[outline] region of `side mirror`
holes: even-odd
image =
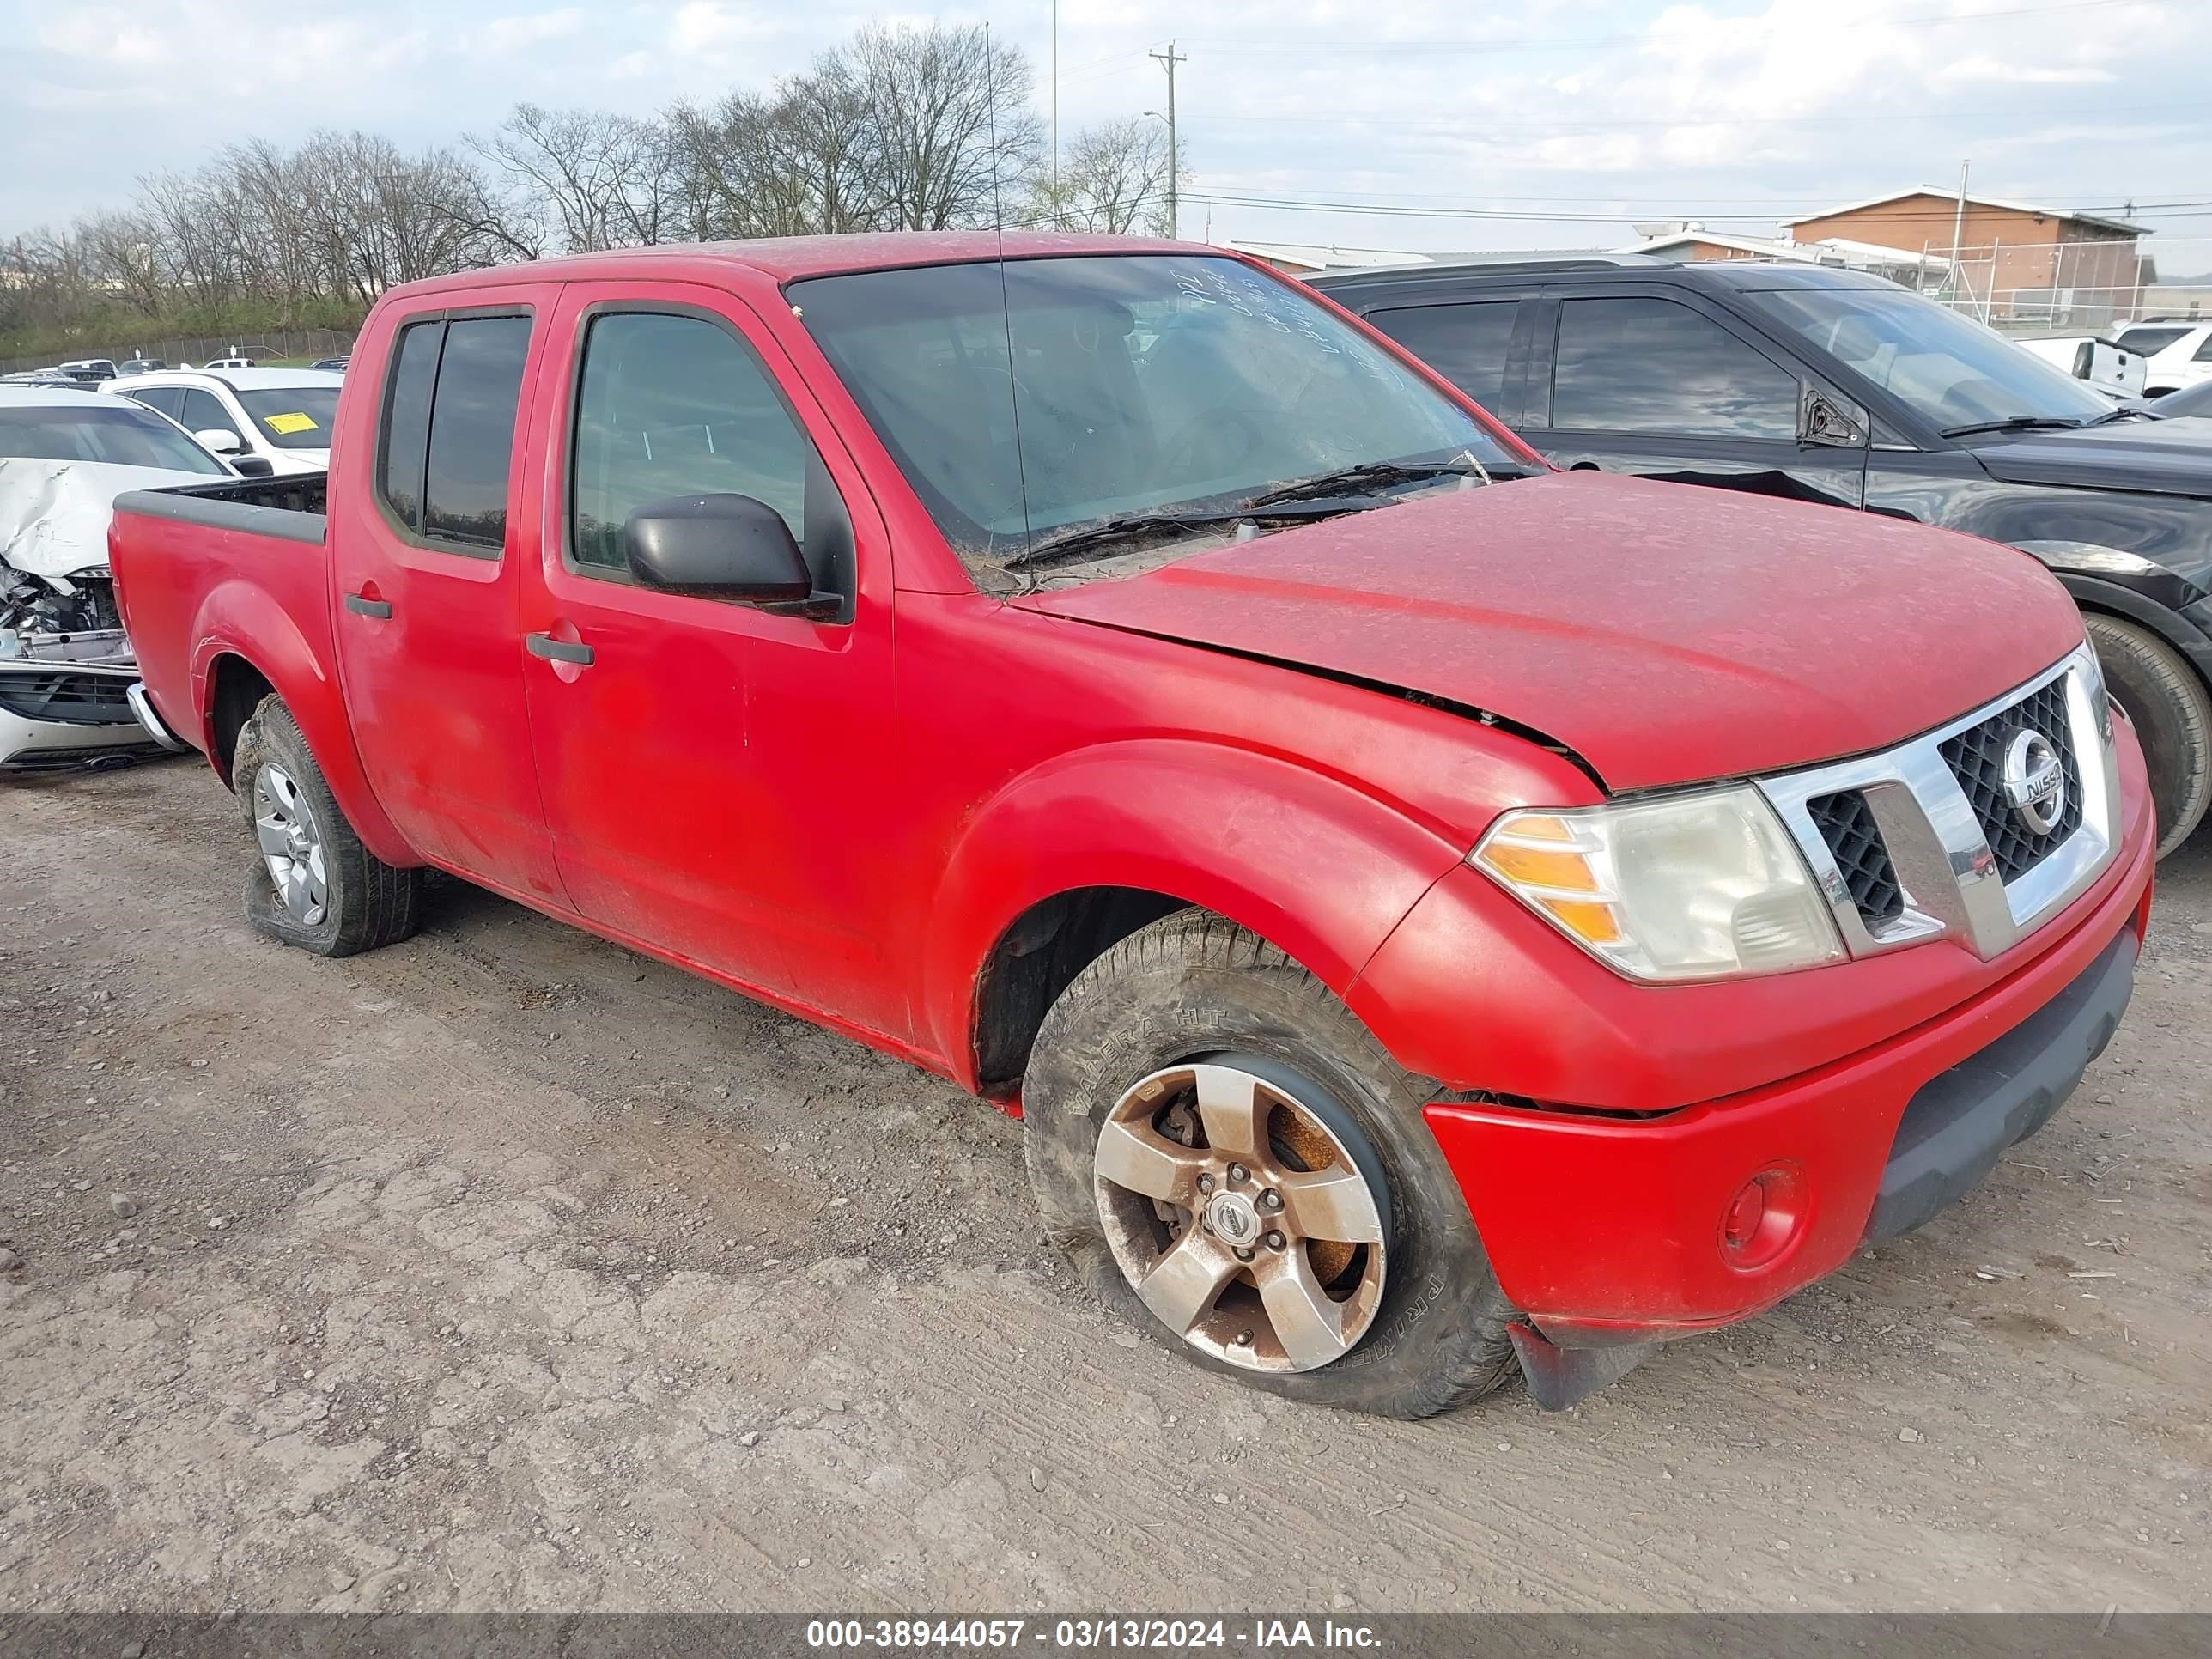
[[[195,439],[204,447],[218,454],[230,456],[246,453],[246,447],[242,438],[228,428],[205,428],[194,433]]]
[[[1865,410],[1808,385],[1802,396],[1798,438],[1801,443],[1836,447],[1866,447],[1870,441],[1870,420]]]
[[[267,458],[248,454],[240,454],[232,459],[231,464],[234,469],[241,477],[264,478],[274,475],[274,465]]]
[[[623,544],[627,566],[642,585],[659,590],[766,605],[803,605],[815,597],[811,573],[786,521],[775,509],[756,498],[737,494],[712,494],[649,502],[631,514],[623,526]]]

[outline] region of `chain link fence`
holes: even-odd
[[[1977,245],[1954,249],[1947,243],[1929,243],[1923,251],[1917,277],[1920,291],[2007,332],[2065,331],[2104,335],[2127,323],[2161,316],[2189,320],[2212,319],[2212,240],[2156,236],[2141,240]]]
[[[105,357],[119,363],[131,357],[156,357],[174,367],[187,363],[196,365],[222,357],[246,356],[259,362],[335,356],[350,351],[354,331],[324,328],[279,329],[222,336],[121,337],[98,349],[72,350],[64,354],[0,358],[0,374],[48,368],[59,362]]]

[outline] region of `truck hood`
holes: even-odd
[[[2084,429],[2030,432],[1973,443],[1972,453],[1993,477],[2009,483],[2122,489],[2212,499],[2212,417],[2182,416],[2162,420],[2145,419]]]
[[[1946,721],[2025,681],[2081,643],[2082,625],[2066,593],[2030,556],[1995,544],[1868,514],[1577,471],[1424,497],[1218,548],[1134,577],[1034,594],[1016,602],[1028,609],[1426,695],[1504,718],[1567,745],[1617,792],[1771,771],[1885,747]]]

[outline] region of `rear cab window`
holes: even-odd
[[[509,475],[532,319],[526,313],[443,316],[411,321],[401,326],[386,391],[376,474],[377,495],[390,519],[413,539],[479,556],[496,557],[504,545]]]

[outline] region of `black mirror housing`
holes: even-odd
[[[1867,411],[1808,385],[1804,387],[1801,398],[1799,442],[1830,447],[1866,447],[1870,441],[1870,422]]]
[[[631,514],[623,526],[623,545],[627,567],[642,585],[659,590],[763,605],[806,602],[813,592],[811,573],[787,524],[777,511],[756,498],[738,494],[713,494],[647,502]]]
[[[271,477],[274,473],[273,465],[267,458],[249,454],[240,454],[227,458],[240,477],[260,478]]]

